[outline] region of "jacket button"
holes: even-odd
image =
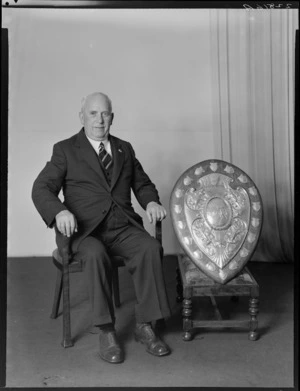
[[[103,210],[102,213],[105,214],[106,212],[106,210]]]

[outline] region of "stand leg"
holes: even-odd
[[[250,323],[250,329],[248,337],[248,339],[252,341],[256,341],[259,337],[257,330],[258,325],[257,316],[257,315],[259,311],[258,306],[259,306],[259,302],[258,298],[251,297],[249,301],[249,305]]]
[[[191,320],[192,314],[192,300],[189,298],[183,300],[183,307],[182,311],[183,319],[183,329],[184,331],[183,336],[183,340],[185,341],[189,341],[193,339],[191,331],[192,327],[192,318]]]

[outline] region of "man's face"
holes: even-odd
[[[113,115],[110,104],[106,97],[100,94],[95,94],[87,97],[83,108],[80,114],[80,120],[84,127],[87,136],[94,140],[99,141],[106,140],[109,134],[109,130],[113,119]]]

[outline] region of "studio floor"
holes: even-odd
[[[146,353],[144,346],[135,341],[132,334],[135,322],[134,315],[135,296],[131,277],[124,268],[120,268],[121,307],[116,310],[117,322],[116,326],[119,338],[125,350],[125,362],[117,365],[106,363],[98,357],[98,337],[97,332],[90,323],[90,315],[87,298],[87,290],[82,282],[80,273],[71,274],[71,310],[72,334],[75,343],[73,347],[65,349],[61,346],[62,326],[62,315],[55,320],[49,318],[53,298],[56,270],[50,258],[9,258],[8,263],[7,333],[7,364],[6,387],[191,387],[286,388],[294,386],[294,330],[293,265],[250,261],[247,265],[260,286],[260,311],[258,317],[260,338],[256,341],[248,341],[248,331],[244,329],[198,329],[193,340],[188,342],[182,340],[181,304],[176,302],[176,277],[177,257],[167,255],[164,259],[164,270],[168,294],[173,315],[166,322],[166,329],[160,334],[172,349],[171,355],[158,358]],[[248,317],[248,298],[244,297],[234,304],[229,298],[218,298],[219,309],[232,319],[236,317]],[[201,298],[199,303],[200,313],[196,315],[204,319],[211,316],[211,306],[209,298]]]

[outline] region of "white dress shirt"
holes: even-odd
[[[91,144],[93,148],[97,154],[98,156],[99,152],[99,148],[101,141],[97,141],[92,139],[86,135],[87,138]],[[110,141],[108,140],[104,140],[106,141],[102,141],[106,150],[110,156],[112,156],[111,147]]]

